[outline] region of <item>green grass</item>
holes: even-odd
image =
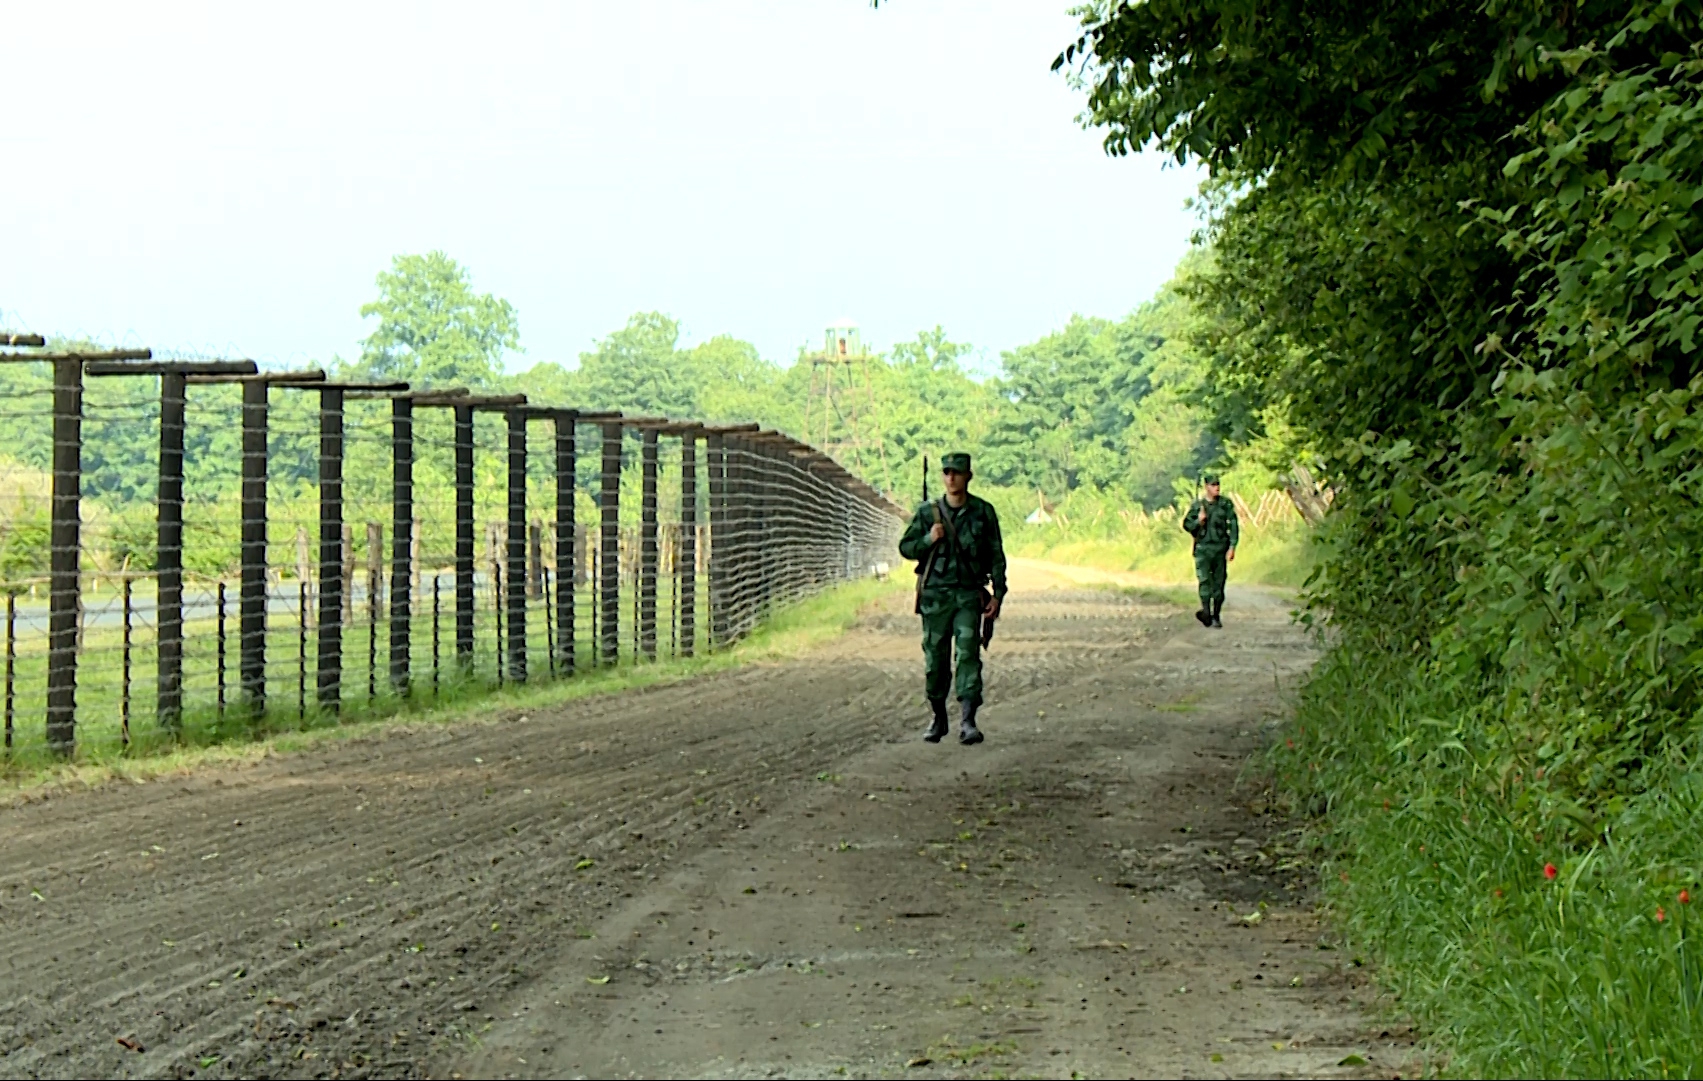
[[[366,702],[365,629],[344,635],[346,656],[359,659],[344,675],[346,706],[340,716],[310,708],[304,718],[296,712],[293,668],[295,639],[292,632],[288,699],[262,717],[245,716],[234,704],[222,717],[206,702],[205,687],[198,687],[178,733],[162,731],[152,722],[152,683],[145,686],[147,722],[132,719],[130,746],[119,743],[115,711],[114,654],[104,632],[91,632],[80,666],[78,749],[69,763],[52,754],[41,737],[41,710],[19,708],[19,740],[0,765],[0,785],[19,793],[52,785],[89,785],[115,778],[139,780],[209,762],[248,760],[373,730],[378,723],[436,724],[486,719],[559,704],[579,698],[680,680],[741,665],[794,657],[845,632],[870,605],[908,587],[898,576],[886,581],[865,580],[836,587],[778,610],[749,635],[724,649],[696,657],[634,662],[623,642],[622,664],[609,668],[592,668],[588,633],[580,642],[578,675],[554,681],[547,676],[541,634],[535,642],[529,670],[541,677],[524,684],[494,685],[493,638],[479,639],[485,670],[465,679],[442,678],[437,696],[416,668],[414,693],[405,699],[385,692]],[[380,627],[379,686],[384,686],[386,628]],[[38,682],[43,673],[19,663],[20,687],[25,673]],[[314,694],[310,638],[308,695]],[[186,630],[189,642],[197,639],[195,628]],[[429,629],[422,633],[429,650]]]
[[[1692,761],[1655,766],[1642,792],[1628,797],[1584,840],[1537,774],[1508,777],[1480,767],[1479,741],[1466,725],[1448,720],[1465,712],[1444,681],[1398,657],[1336,654],[1323,661],[1302,696],[1294,723],[1273,751],[1280,776],[1299,804],[1323,811],[1318,834],[1328,901],[1352,948],[1377,961],[1380,978],[1430,1034],[1437,1068],[1450,1075],[1532,1077],[1703,1077],[1703,899],[1703,776]]]

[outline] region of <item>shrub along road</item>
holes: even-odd
[[[0,1070],[9,1075],[905,1075],[1011,1074],[1387,1075],[1410,1060],[1404,1036],[1372,1021],[1362,974],[1324,936],[1284,824],[1240,773],[1312,655],[1275,596],[1234,592],[1226,631],[1208,632],[1163,598],[1085,583],[1092,573],[1018,561],[1010,605],[990,658],[985,746],[923,745],[915,621],[901,595],[872,609],[847,636],[802,658],[455,727],[398,729],[250,766],[56,796],[0,812]]]

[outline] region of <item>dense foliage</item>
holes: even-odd
[[[474,294],[467,271],[442,251],[420,255],[398,255],[390,270],[378,274],[379,298],[361,308],[362,317],[378,321],[363,344],[360,368],[369,377],[405,381],[422,386],[465,386],[482,389],[497,383],[502,373],[504,351],[520,348],[517,313],[508,302],[489,294]]]
[[[1677,891],[1699,879],[1696,755],[1703,730],[1703,609],[1699,323],[1703,179],[1703,13],[1696,2],[1404,1],[1389,3],[1152,0],[1098,4],[1069,54],[1114,153],[1152,144],[1212,167],[1214,267],[1194,283],[1220,431],[1281,423],[1291,452],[1323,461],[1340,493],[1312,609],[1331,626],[1330,651],[1304,698],[1286,762],[1297,789],[1326,801],[1345,867],[1344,909],[1428,1018],[1453,1030],[1458,1069],[1595,1075],[1703,1072],[1694,1025],[1702,957],[1685,934]]]

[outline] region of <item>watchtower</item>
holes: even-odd
[[[868,477],[873,467],[879,466],[884,488],[891,492],[892,486],[876,416],[869,367],[870,356],[862,342],[859,326],[848,318],[832,322],[824,331],[823,350],[802,358],[811,368],[803,419],[803,439],[819,447],[841,463]]]

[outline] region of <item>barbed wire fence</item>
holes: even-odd
[[[157,359],[146,349],[50,353],[39,336],[0,334],[0,363],[11,366],[0,399],[10,445],[0,448],[0,591],[4,596],[4,744],[7,755],[34,742],[67,756],[80,744],[155,742],[284,728],[625,665],[696,656],[740,641],[777,609],[830,586],[885,570],[903,511],[823,453],[777,431],[537,404],[524,397],[329,379],[324,371],[263,372],[249,360]]]

